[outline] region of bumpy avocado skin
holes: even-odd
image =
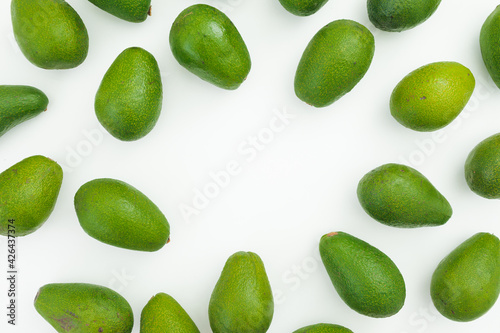
[[[406,289],[403,277],[395,263],[385,254],[373,246],[358,238],[343,232],[332,232],[321,237],[319,247],[321,258],[334,287],[343,301],[354,311],[367,316],[377,318],[385,318],[396,314],[403,307],[406,296]]]
[[[432,184],[423,174],[412,168],[401,164],[387,163],[372,170],[362,177],[358,184],[357,193],[358,199],[363,209],[373,218],[379,222],[393,227],[410,228],[444,225],[452,215],[452,208],[447,200]]]
[[[248,49],[241,35],[231,20],[222,12],[211,6],[203,4],[195,4],[182,11],[173,22],[169,36],[169,40],[171,51],[179,64],[202,79],[224,89],[231,90],[237,89],[246,79],[251,69],[251,61]]]
[[[267,332],[271,324],[274,311],[274,302],[270,284],[261,258],[256,254],[252,252],[246,252],[240,251],[230,256],[227,261],[215,286],[210,299],[209,306],[209,319],[211,328],[214,333],[231,333],[235,332],[246,333],[262,333]]]
[[[147,197],[141,192],[132,186],[122,181],[109,178],[98,178],[90,181],[82,185],[75,195],[74,204],[78,219],[83,230],[90,236],[102,242],[113,246],[140,251],[156,251],[163,247],[169,240],[170,228],[168,221],[158,207]]]
[[[294,79],[294,88],[296,96],[306,103],[318,108],[330,105],[353,89],[365,75],[370,66],[375,50],[374,38],[370,31],[360,23],[350,20],[343,19],[331,22],[322,28],[315,34],[306,47],[299,62]]]
[[[163,333],[167,332],[172,333],[199,333],[199,330],[191,318],[178,302],[171,296],[165,293],[158,293],[150,299],[141,312],[140,327],[140,333]]]
[[[76,11],[65,0],[11,0],[11,14],[14,36],[22,52],[31,63],[43,69],[68,69],[77,67],[86,59],[89,47],[89,36],[84,23]]]
[[[59,333],[87,333],[108,332],[131,333],[134,319],[131,306],[120,294],[108,288],[103,286],[85,283],[51,283],[43,286],[39,289],[34,302],[34,306],[37,312]]]
[[[88,0],[96,6],[112,15],[124,20],[135,23],[139,23],[145,21],[150,13],[151,7],[151,0]]]
[[[47,109],[49,101],[47,96],[40,90],[32,86],[18,85],[0,85],[0,136],[1,136],[14,127],[25,121],[35,117]]]
[[[495,303],[500,293],[500,241],[495,235],[483,232],[478,232],[462,243],[443,259],[439,264],[432,275],[430,292],[434,304],[439,312],[444,316],[454,321],[463,322],[473,321],[486,313]]]
[[[497,6],[486,19],[483,24],[480,31],[480,37],[479,39],[482,58],[488,72],[496,86],[500,89],[500,48],[498,45],[498,40],[500,40],[500,6]]]
[[[279,0],[281,4],[286,10],[295,15],[300,16],[309,16],[319,11],[329,0]]]
[[[63,171],[60,165],[56,162],[44,156],[39,155],[35,155],[24,159],[7,169],[0,174],[0,235],[24,236],[32,233],[42,226],[50,216],[55,207],[62,183],[63,175]]]

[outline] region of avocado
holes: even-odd
[[[281,4],[286,10],[295,15],[300,16],[309,16],[315,13],[325,5],[329,0],[279,0]]]
[[[24,56],[33,64],[44,69],[68,69],[77,67],[86,59],[89,47],[89,39],[87,30],[81,18],[75,10],[64,0],[11,0],[11,14],[14,36]]]
[[[466,182],[471,190],[478,195],[488,199],[500,199],[500,133],[496,134],[492,135],[483,140],[474,147],[467,157],[464,168]]]
[[[140,251],[156,251],[163,247],[169,240],[170,229],[168,221],[158,207],[144,194],[132,186],[122,181],[108,178],[98,178],[90,181],[82,185],[75,194],[74,205],[80,225],[88,235],[102,242],[113,246]]]
[[[362,240],[344,232],[333,232],[321,236],[319,248],[322,261],[334,287],[341,298],[351,309],[363,315],[376,318],[382,318],[394,315],[403,307],[406,296],[406,289],[403,277],[395,263],[385,254],[378,249]]]
[[[448,61],[446,62],[436,62],[425,65],[409,73],[395,87],[390,97],[390,111],[393,117],[402,125],[416,131],[433,131],[445,127],[457,117],[467,104],[475,88],[475,78],[468,68],[458,63]]]
[[[483,61],[488,72],[496,86],[500,89],[500,48],[498,45],[498,41],[500,38],[500,5],[494,9],[486,19],[481,27],[479,40],[480,44],[480,49]]]
[[[370,66],[374,53],[375,47],[373,35],[366,27],[359,23],[351,20],[343,19],[331,22],[319,30],[312,38],[305,49],[299,61],[294,80],[295,95],[301,100],[315,107],[325,107],[331,104],[352,90],[364,76]]]
[[[430,290],[432,300],[438,311],[445,317],[454,321],[463,322],[472,321],[482,316],[495,304],[500,292],[500,241],[494,234],[479,232],[470,237],[458,246],[439,263],[432,276]]]
[[[256,254],[252,252],[245,252],[241,251],[235,253],[228,258],[212,293],[209,304],[209,319],[211,328],[214,333],[263,333],[267,331],[271,323],[274,311],[274,305],[273,296],[264,265],[260,257]]]
[[[43,286],[39,289],[34,302],[34,306],[37,312],[51,325],[60,333],[87,333],[108,332],[131,333],[133,326],[133,313],[130,305],[120,294],[106,287],[98,285],[85,283],[51,283]]]
[[[247,77],[251,68],[251,61],[249,52],[245,43],[239,32],[231,20],[221,11],[211,6],[204,4],[195,4],[185,9],[180,13],[172,24],[169,36],[170,47],[173,55],[180,65],[200,78],[218,87],[229,90],[237,89]]]
[[[411,228],[443,225],[449,220],[452,214],[452,208],[446,199],[432,184],[425,176],[413,168],[401,164],[389,163],[378,167],[365,174],[358,183],[357,192],[358,199],[365,212],[377,221],[389,226],[405,228]]]
[[[322,323],[318,324],[310,325],[294,331],[293,333],[353,333],[351,330],[339,325],[331,324]]]
[[[151,0],[89,0],[92,4],[114,16],[119,18],[130,22],[139,23],[145,21],[150,14],[151,8]]]
[[[0,235],[24,236],[32,233],[42,226],[49,217],[54,209],[62,183],[63,173],[61,166],[54,161],[44,156],[39,155],[35,155],[26,158],[8,168],[0,174]]]
[[[374,26],[382,30],[392,32],[399,32],[411,29],[419,25],[428,19],[436,10],[442,0],[368,0],[367,5],[368,17]]]
[[[163,333],[167,332],[172,333],[199,333],[199,330],[191,318],[177,301],[170,295],[163,293],[158,293],[150,299],[141,312],[140,325],[140,333]]]
[[[132,141],[137,140],[145,136],[153,129],[159,118],[162,107],[163,91],[160,71],[156,60],[152,54],[139,47],[130,47],[121,52],[106,72],[97,91],[94,104],[96,116],[104,128],[114,137],[123,141]]]
[[[36,116],[47,109],[49,101],[46,95],[40,90],[32,86],[18,85],[0,85],[0,137],[15,126]]]

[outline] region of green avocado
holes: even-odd
[[[32,233],[42,226],[49,217],[54,209],[62,183],[63,173],[61,166],[54,161],[44,156],[39,155],[35,155],[24,159],[4,171],[0,175],[0,235],[23,236]]]
[[[430,291],[433,302],[439,312],[445,317],[454,321],[463,322],[473,321],[486,313],[495,303],[500,293],[500,241],[494,234],[480,232],[467,239],[456,248],[439,263],[432,276]]]
[[[481,53],[483,61],[488,72],[496,86],[500,89],[500,48],[497,41],[500,40],[500,4],[491,13],[486,19],[481,27],[479,40]]]
[[[211,296],[209,304],[209,319],[211,328],[214,333],[264,333],[269,329],[272,319],[274,311],[274,305],[273,296],[264,265],[260,257],[256,254],[252,252],[246,252],[240,251],[230,256],[227,261],[216,284]]]
[[[436,10],[442,0],[367,0],[367,7],[369,19],[375,27],[385,31],[398,32],[411,29],[427,20]]]
[[[315,13],[321,9],[329,0],[279,0],[281,4],[286,10],[295,15],[300,16],[309,16]]]
[[[88,235],[104,243],[118,247],[141,251],[156,251],[163,247],[169,240],[170,229],[168,221],[158,207],[147,197],[141,192],[125,182],[108,178],[102,178],[89,181],[80,187],[75,195],[74,204],[78,219],[81,226]]]
[[[160,71],[156,60],[152,54],[139,47],[130,47],[121,52],[111,65],[105,74],[96,93],[94,106],[97,118],[104,128],[114,137],[123,141],[133,141],[142,138],[152,130],[158,121],[162,107],[163,91]]]
[[[465,179],[470,189],[475,193],[487,199],[500,199],[500,133],[497,133],[486,138],[476,145],[469,154],[465,162],[464,171],[465,169]]]
[[[36,116],[47,109],[49,101],[46,95],[40,90],[34,87],[22,85],[0,85],[0,137],[15,126]]]
[[[445,127],[457,117],[467,104],[475,88],[475,78],[468,68],[456,62],[435,62],[423,66],[406,75],[395,87],[390,97],[390,111],[392,115],[399,123],[408,128],[418,131],[433,131]]]
[[[294,81],[295,93],[299,99],[315,107],[325,107],[331,104],[352,90],[364,76],[370,66],[375,50],[374,38],[372,34],[366,27],[359,23],[351,20],[342,19],[331,22],[319,30],[309,42],[302,55],[297,68]]]
[[[353,333],[351,330],[339,325],[331,324],[322,323],[318,324],[310,325],[294,331],[293,333]]]
[[[379,222],[394,227],[411,228],[443,225],[449,220],[452,214],[452,208],[446,199],[432,184],[427,178],[415,169],[401,164],[389,163],[375,168],[362,177],[358,184],[357,191],[358,199],[363,209],[373,218]]]
[[[76,11],[65,0],[11,0],[11,14],[14,36],[22,52],[31,63],[43,69],[70,69],[78,66],[86,59],[89,46],[89,39],[87,30],[82,20]]]
[[[169,40],[171,51],[179,64],[200,78],[223,89],[233,90],[238,88],[248,76],[251,66],[251,59],[246,44],[232,21],[222,12],[211,6],[203,4],[195,4],[182,11],[173,22],[169,36]]]
[[[393,261],[385,254],[373,246],[358,238],[343,232],[332,232],[321,237],[319,247],[321,258],[324,265],[334,287],[341,298],[350,308],[359,313],[373,318],[385,318],[396,314],[403,307],[406,296],[405,282],[401,273]]]
[[[140,333],[199,333],[200,331],[187,313],[175,299],[169,295],[164,293],[158,293],[150,299],[141,312],[140,325]]]
[[[130,22],[139,23],[145,21],[148,16],[151,12],[151,0],[88,0],[93,4],[106,12],[119,18]]]
[[[106,287],[98,285],[83,283],[51,283],[43,286],[39,289],[34,302],[35,309],[58,333],[92,333],[105,332],[128,333],[132,331],[134,319],[131,306],[120,294]]]

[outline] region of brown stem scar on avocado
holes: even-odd
[[[339,233],[337,232],[333,232],[329,233],[325,236],[330,237],[337,235]]]

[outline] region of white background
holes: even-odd
[[[500,303],[475,322],[457,323],[440,316],[433,307],[429,293],[429,280],[438,262],[460,243],[480,230],[500,234],[499,201],[480,198],[469,190],[463,176],[464,161],[472,148],[483,139],[500,131],[500,93],[486,72],[479,50],[479,30],[498,1],[443,0],[434,15],[425,23],[409,31],[398,33],[379,32],[368,20],[365,1],[330,1],[315,15],[299,18],[284,10],[277,0],[208,0],[204,2],[222,9],[236,25],[248,45],[253,65],[247,80],[236,91],[226,91],[204,82],[181,67],[172,56],[168,42],[169,29],[177,14],[196,1],[153,1],[153,16],[138,25],[117,19],[85,1],[69,1],[85,22],[91,39],[87,60],[76,69],[57,71],[40,70],[25,59],[14,41],[11,25],[9,0],[0,2],[0,84],[24,84],[36,86],[49,96],[49,110],[15,128],[0,138],[0,171],[29,156],[41,153],[59,162],[64,168],[64,180],[55,210],[47,222],[35,233],[18,239],[17,326],[7,325],[7,274],[0,274],[0,331],[54,333],[54,329],[34,310],[33,300],[39,287],[52,282],[86,282],[108,286],[121,293],[131,304],[135,317],[134,332],[139,332],[140,312],[151,296],[161,291],[170,294],[185,308],[202,332],[210,332],[207,309],[211,293],[228,256],[240,250],[257,252],[264,262],[275,297],[275,313],[269,333],[291,332],[303,326],[321,322],[341,324],[358,333],[498,332]],[[161,208],[171,224],[171,242],[155,253],[145,253],[108,246],[86,235],[79,225],[73,206],[74,193],[87,181],[102,177],[117,178],[137,187]],[[346,231],[378,247],[393,259],[405,277],[407,292],[406,304],[398,314],[384,320],[365,317],[348,308],[337,295],[319,258],[318,245],[321,235],[334,231]],[[315,109],[297,99],[292,88],[295,69],[307,42],[324,24],[346,17],[366,25],[375,35],[376,49],[372,65],[360,83],[349,93],[327,108]],[[120,52],[131,46],[142,46],[157,58],[165,85],[163,110],[155,129],[137,142],[121,142],[107,133],[96,119],[93,107],[94,95],[106,70]],[[388,162],[405,163],[422,172],[450,202],[455,212],[445,226],[409,230],[388,227],[371,219],[361,208],[355,195],[358,181],[366,172]],[[452,124],[435,133],[419,133],[403,127],[391,117],[387,103],[393,88],[408,72],[433,61],[458,61],[473,71],[477,87],[467,107]],[[205,202],[198,202],[197,215],[186,216],[180,208],[192,206],[198,192],[214,186],[211,175],[225,169],[228,163],[238,163],[238,172]],[[7,272],[7,243],[5,237],[0,238],[0,271]],[[277,113],[290,115],[279,132],[269,130]],[[251,147],[251,139],[260,136],[258,149]]]

